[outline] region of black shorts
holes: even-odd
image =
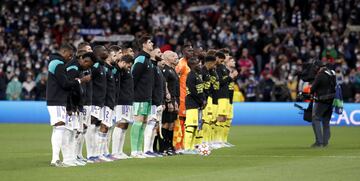
[[[177,118],[177,113],[164,111],[162,115],[162,123],[174,123]]]

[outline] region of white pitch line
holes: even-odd
[[[253,158],[314,158],[318,157],[323,158],[341,158],[356,159],[360,159],[360,155],[340,155],[326,155],[314,156],[296,155],[217,155],[213,157],[236,157]]]

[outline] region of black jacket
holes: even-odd
[[[155,61],[152,61],[153,65],[154,77],[154,84],[152,94],[152,105],[161,106],[159,105],[164,105],[164,96],[165,92],[164,88],[165,84],[165,79],[163,75],[161,70],[160,69],[157,65]]]
[[[63,57],[59,54],[54,54],[50,56],[50,62],[48,66],[48,79],[47,84],[46,95],[47,105],[50,106],[66,106],[67,102],[67,99],[68,95],[72,88],[79,88],[79,83],[77,80],[69,79],[66,73],[65,66],[65,61]]]
[[[118,99],[121,86],[120,85],[120,71],[121,71],[119,67],[117,66],[119,65],[113,65],[113,71],[112,69],[113,73],[115,86],[115,102],[117,106],[118,104]]]
[[[114,107],[116,104],[116,88],[115,81],[113,73],[113,67],[110,65],[106,63],[105,63],[104,67],[105,65],[106,81],[106,93],[105,102],[105,106],[109,107],[110,109],[114,109]]]
[[[103,107],[105,103],[106,93],[107,79],[104,65],[102,63],[98,62],[94,64],[92,68],[92,84],[93,82],[92,91],[92,105]]]
[[[126,70],[120,69],[120,75],[119,73],[120,79],[120,88],[118,93],[117,102],[118,105],[132,105],[134,100],[134,88],[132,75],[130,71]]]
[[[166,81],[168,90],[171,96],[172,101],[177,101],[178,105],[179,104],[180,88],[179,81],[179,77],[175,70],[176,69],[174,69],[167,65],[165,65],[163,70],[163,74]]]
[[[336,78],[335,73],[334,71],[327,68],[324,68],[317,74],[313,83],[312,82],[311,90],[311,94],[315,95],[316,100],[314,101],[328,104],[332,104],[335,96]]]
[[[81,85],[77,87],[73,87],[70,92],[67,99],[67,111],[75,112],[81,110],[83,105],[82,98],[84,97],[84,93],[82,85]],[[76,78],[80,78],[81,68],[77,60],[75,59],[67,64],[66,65],[66,69],[67,75],[70,80],[75,80]]]
[[[90,81],[80,85],[82,86],[84,92],[82,100],[83,101],[83,105],[87,105],[88,106],[92,105],[92,101],[93,87],[93,80]],[[80,73],[80,77],[87,76],[85,75],[90,75],[92,74],[91,69],[83,71]]]
[[[187,110],[190,109],[198,109],[204,106],[205,97],[204,94],[204,86],[201,74],[195,73],[194,71],[190,71],[190,72],[187,77],[186,84],[187,93],[185,101],[185,105]]]
[[[136,59],[135,58],[134,64],[131,71],[132,73],[134,84],[134,102],[147,102],[152,100],[152,92],[154,81],[154,75],[153,64],[151,63],[150,56],[149,54],[143,51],[142,50]]]

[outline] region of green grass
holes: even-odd
[[[324,180],[360,180],[360,127],[332,127],[332,136],[330,146],[325,149],[310,149],[309,147],[313,140],[311,127],[301,127],[249,126],[233,127],[231,131],[230,140],[237,147],[216,150],[208,157],[203,157],[196,155],[177,156],[163,158],[122,160],[110,163],[89,164],[84,167],[60,168],[49,167],[49,162],[51,158],[51,149],[50,140],[51,128],[47,125],[15,124],[0,124],[0,181],[17,180],[30,180],[34,181],[45,180],[73,180],[78,181],[85,180],[89,181],[94,180],[98,181],[113,180],[137,180],[141,181],[150,180],[166,181],[170,180],[181,181],[195,180],[200,181],[221,180],[225,181],[230,180]],[[126,151],[129,151],[129,142],[126,142]]]

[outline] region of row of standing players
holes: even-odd
[[[138,42],[142,49],[134,61],[134,53],[130,47],[111,46],[108,50],[103,46],[96,46],[93,51],[89,44],[83,42],[78,46],[76,57],[73,59],[73,46],[65,44],[60,47],[59,53],[52,55],[49,64],[49,70],[47,90],[47,103],[53,130],[51,139],[52,147],[52,158],[51,165],[57,167],[84,165],[90,162],[112,161],[118,159],[155,157],[176,154],[175,149],[180,153],[194,153],[194,146],[202,142],[212,143],[213,147],[226,146],[227,136],[231,121],[232,110],[231,101],[233,85],[232,80],[236,75],[236,71],[228,72],[234,68],[234,61],[227,56],[228,52],[209,51],[207,54],[199,53],[195,56],[191,45],[185,45],[183,49],[184,56],[178,66],[177,53],[168,50],[162,54],[158,48],[154,49],[150,37],[145,36],[140,38]],[[130,134],[131,150],[130,157],[123,152],[126,132],[129,123],[133,123]],[[84,143],[86,141],[87,159],[83,159],[82,152]],[[60,161],[60,150],[63,156],[63,161]],[[110,155],[109,146],[112,142],[112,149]]]

